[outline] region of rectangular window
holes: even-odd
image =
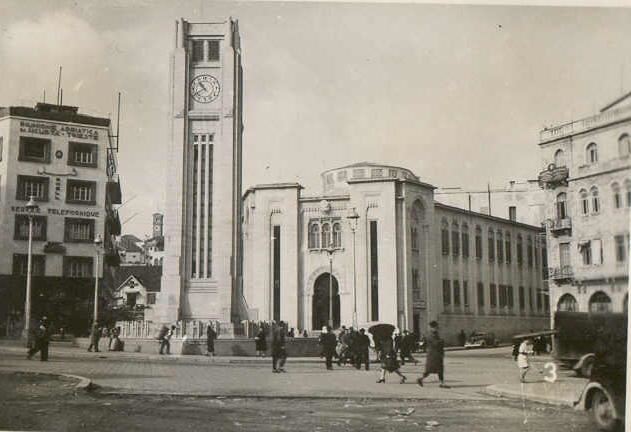
[[[488,243],[488,256],[489,262],[493,262],[495,259],[495,248],[494,241],[493,237],[489,236]]]
[[[68,179],[67,182],[67,188],[66,203],[93,205],[96,205],[96,182],[92,181],[84,181]]]
[[[463,281],[463,285],[462,289],[463,293],[463,304],[465,308],[468,308],[469,307],[469,303],[468,286],[468,281]]]
[[[480,235],[476,235],[475,240],[476,259],[482,259],[482,239]]]
[[[39,138],[21,136],[19,140],[19,151],[18,160],[42,163],[50,163],[50,156],[51,140]]]
[[[619,262],[624,262],[626,257],[626,253],[625,240],[624,235],[617,235],[614,237],[615,241],[615,249],[616,261]]]
[[[508,305],[507,304],[507,295],[506,288],[508,288],[504,285],[499,285],[499,308],[503,308]]]
[[[511,248],[511,243],[510,239],[506,239],[505,246],[505,253],[506,263],[509,264],[510,264],[512,259]]]
[[[478,282],[477,285],[477,292],[478,302],[478,306],[482,308],[484,305],[484,285],[482,282]]]
[[[447,228],[443,228],[441,232],[442,248],[442,254],[444,255],[448,255],[449,253],[449,232]]]
[[[517,219],[517,211],[516,206],[509,206],[509,220],[514,221],[518,220]]]
[[[592,260],[595,265],[598,265],[603,264],[603,255],[602,240],[598,239],[597,239],[591,241],[592,255]]]
[[[560,265],[562,268],[570,265],[570,243],[560,243],[559,246],[559,251]]]
[[[449,306],[451,303],[451,291],[450,280],[446,279],[443,279],[443,302],[444,306]]]
[[[499,238],[498,238],[496,242],[497,244],[497,259],[498,263],[503,263],[503,255],[504,257],[503,248],[503,241],[501,237]]]
[[[86,278],[93,277],[93,272],[94,268],[93,258],[89,257],[85,257],[65,256],[63,259],[63,272],[65,277],[80,278]]]
[[[35,241],[45,241],[47,237],[47,216],[33,216],[32,233],[32,239]],[[15,240],[28,240],[29,232],[29,219],[27,215],[19,214],[15,216],[14,237]]]
[[[460,307],[460,283],[458,280],[454,280],[453,283],[453,302],[456,307]]]
[[[65,218],[64,242],[75,242],[79,243],[84,242],[92,242],[95,237],[95,219]]]
[[[590,240],[579,244],[580,252],[582,257],[582,261],[583,265],[591,265],[592,263],[592,248],[590,242],[591,244]]]
[[[208,43],[209,51],[208,56],[208,60],[211,61],[219,61],[220,59],[220,41],[218,40],[209,40]]]
[[[29,200],[31,196],[37,201],[48,201],[49,181],[49,177],[18,175],[17,181],[16,200],[27,201]]]
[[[506,286],[507,301],[507,305],[509,309],[512,309],[514,306],[514,302],[513,287],[509,285],[510,286]]]
[[[529,241],[529,243],[527,246],[527,259],[528,267],[532,267],[533,265],[533,249],[532,242]]]
[[[18,276],[26,276],[28,271],[28,254],[13,254],[13,270],[12,274]],[[31,265],[31,275],[36,277],[45,275],[45,255],[36,255],[31,255],[32,260]]]
[[[370,260],[371,294],[371,317],[372,321],[379,321],[379,297],[378,274],[378,230],[377,221],[370,221]]]
[[[489,294],[490,303],[491,307],[496,307],[497,305],[497,298],[496,285],[492,283],[491,283],[489,288],[490,290],[490,296]]]
[[[524,310],[525,308],[525,290],[523,286],[519,286],[518,290],[519,290],[518,294],[519,298],[519,306],[520,310]]]
[[[147,305],[152,305],[156,304],[156,293],[147,293]]]
[[[469,256],[469,236],[468,232],[464,231],[463,233],[462,231],[462,256],[466,258],[470,257]]]
[[[96,168],[97,166],[98,146],[94,144],[81,143],[73,142],[69,142],[68,159],[67,164],[73,166],[91,167]]]
[[[412,286],[413,300],[416,301],[420,300],[421,296],[419,280],[419,273],[418,269],[412,269]]]
[[[195,62],[200,62],[204,61],[204,41],[202,40],[193,40],[192,43],[192,61]]]

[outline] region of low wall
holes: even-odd
[[[453,314],[441,314],[438,319],[439,325],[439,332],[441,336],[445,341],[447,345],[456,345],[458,342],[458,335],[463,329],[467,336],[473,331],[480,332],[492,332],[499,341],[503,343],[509,343],[514,335],[547,329],[549,329],[551,324],[549,316],[530,317],[520,316],[505,316],[495,315],[481,316]]]
[[[255,343],[254,339],[217,339],[215,342],[215,355],[220,356],[256,356]],[[286,338],[286,349],[289,357],[319,357],[320,353],[320,349],[317,338]],[[201,355],[206,354],[206,339],[187,339],[184,345],[181,338],[175,338],[171,340],[171,345],[170,349],[172,354]],[[146,339],[122,338],[124,345],[124,351],[129,352],[158,353],[160,345],[156,339]],[[89,338],[75,338],[75,345],[87,349],[89,345]],[[107,338],[100,340],[100,350],[106,351],[108,342]],[[270,344],[268,341],[268,346],[267,355],[271,355]]]

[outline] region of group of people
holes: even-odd
[[[321,349],[321,356],[325,358],[325,363],[328,370],[332,369],[333,358],[337,356],[337,362],[338,366],[349,363],[359,369],[363,363],[366,370],[369,370],[369,355],[370,339],[363,328],[358,332],[351,328],[347,330],[343,327],[338,336],[335,335],[330,327],[324,326],[320,335],[319,342]]]
[[[120,339],[120,327],[114,327],[108,328],[107,326],[99,327],[98,323],[94,322],[91,327],[90,336],[90,343],[87,351],[92,352],[99,352],[103,348],[108,351],[123,351],[123,343]],[[104,348],[102,347],[101,339],[108,341]]]
[[[28,350],[27,357],[30,361],[38,351],[40,354],[40,361],[48,361],[49,344],[51,335],[50,329],[50,325],[46,316],[43,316],[37,326],[31,329],[28,336]]]

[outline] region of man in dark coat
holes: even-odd
[[[39,350],[40,354],[40,361],[47,361],[48,359],[49,341],[50,337],[49,328],[48,322],[46,317],[42,317],[38,326],[33,332],[33,343],[32,347],[28,350],[28,359],[31,359]]]
[[[444,382],[444,342],[438,332],[438,322],[434,321],[430,321],[430,330],[426,340],[427,354],[424,373],[422,377],[417,380],[418,385],[422,387],[424,379],[431,374],[435,373],[438,374],[441,388],[449,388]]]
[[[336,337],[331,328],[327,326],[323,330],[320,337],[320,341],[322,353],[325,358],[326,370],[332,370],[332,360],[336,352],[336,348],[337,342]]]
[[[92,325],[91,329],[90,338],[90,344],[87,350],[87,351],[91,352],[93,347],[95,352],[99,352],[99,341],[101,336],[101,332],[96,321]]]
[[[370,341],[369,337],[365,334],[365,330],[362,328],[357,335],[354,342],[355,346],[356,356],[356,361],[355,365],[356,369],[360,369],[363,362],[365,366],[365,370],[369,371],[369,351]]]
[[[263,327],[260,327],[258,332],[255,338],[255,347],[257,354],[257,356],[262,357],[264,357],[267,350],[267,344],[265,331]]]
[[[217,337],[217,334],[212,325],[212,323],[209,323],[207,327],[207,354],[205,355],[213,357],[214,355],[214,342]]]
[[[276,373],[285,372],[284,367],[285,362],[287,357],[285,343],[285,338],[286,332],[285,325],[282,320],[278,325],[274,327],[272,337],[272,342],[271,346],[273,366],[273,372]]]
[[[407,331],[409,330],[404,330],[401,339],[400,353],[402,366],[406,360],[413,361],[416,365],[416,361],[412,355],[412,351],[414,350],[415,342],[415,336]]]

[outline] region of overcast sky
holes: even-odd
[[[320,193],[320,171],[362,160],[407,166],[424,180],[438,186],[482,187],[489,181],[498,186],[512,179],[535,178],[541,166],[537,133],[546,125],[557,124],[596,113],[602,106],[631,88],[631,8],[616,9],[503,6],[424,5],[420,4],[247,3],[198,1],[0,1],[0,105],[32,105],[46,93],[49,102],[54,100],[59,65],[63,65],[64,104],[79,105],[81,112],[105,116],[115,112],[117,91],[123,94],[119,166],[126,205],[120,210],[124,233],[150,234],[152,212],[164,210],[166,153],[168,144],[168,62],[174,39],[174,21],[180,17],[196,21],[231,15],[240,20],[245,78],[244,188],[259,183],[297,181],[305,185],[307,195]]]

